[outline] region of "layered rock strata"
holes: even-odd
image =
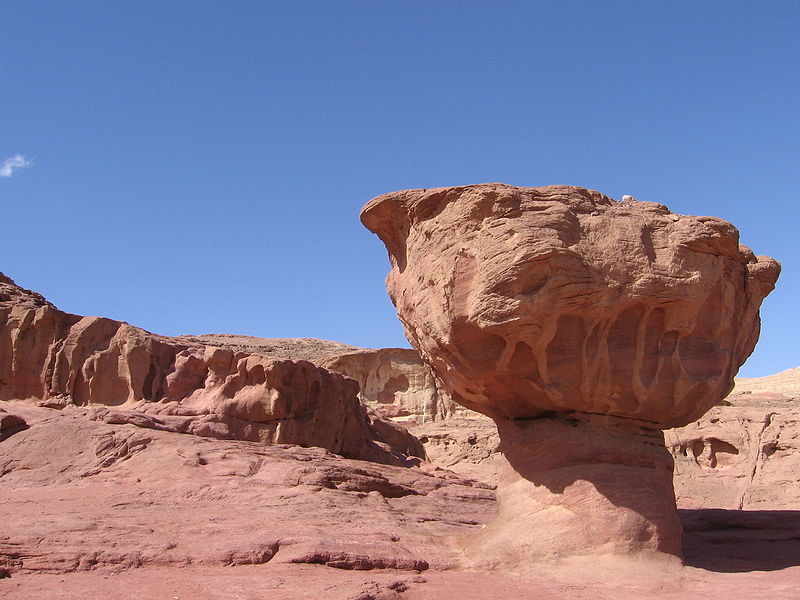
[[[98,573],[98,578],[129,569],[165,568],[173,580],[189,567],[230,567],[271,563],[318,565],[347,570],[396,569],[399,573],[448,568],[452,559],[436,539],[475,529],[494,512],[494,494],[484,486],[423,463],[409,468],[347,459],[320,448],[199,437],[93,418],[92,413],[114,412],[101,406],[69,406],[58,412],[25,402],[11,401],[3,406],[30,426],[0,442],[0,572],[14,579],[28,575]],[[322,590],[319,595],[291,594],[291,598],[331,597]],[[250,597],[275,598],[275,589]],[[54,598],[61,594],[54,592],[26,597]],[[289,588],[304,589],[301,575]],[[164,597],[155,592],[140,597]]]
[[[422,455],[420,444],[398,428],[377,423],[377,428],[386,429],[403,451],[395,452],[376,430],[358,399],[356,382],[304,361],[282,360],[155,335],[122,322],[100,317],[82,317],[62,312],[38,294],[16,286],[10,279],[0,274],[0,400],[31,399],[52,407],[95,405],[113,409],[112,415],[102,414],[112,422],[137,421],[153,428],[188,432],[211,437],[322,447],[345,456],[385,462],[403,461],[401,453],[412,448]]]
[[[497,183],[473,186],[395,192],[374,199],[362,209],[362,222],[385,242],[392,267],[386,284],[409,339],[454,401],[492,417],[498,425],[505,461],[498,491],[501,516],[468,545],[472,555],[492,564],[524,564],[532,558],[587,554],[654,552],[679,555],[681,534],[672,485],[672,460],[660,430],[683,425],[698,419],[732,389],[734,373],[752,351],[759,334],[759,304],[773,288],[780,268],[777,262],[739,245],[737,229],[719,218],[676,215],[659,203],[615,200],[579,187],[517,188]]]
[[[800,569],[798,565],[800,530],[797,511],[681,510],[685,533],[686,560],[692,569],[654,569],[632,563],[615,572],[600,560],[540,566],[528,573],[454,568],[458,560],[441,541],[479,531],[496,513],[492,491],[424,463],[420,467],[402,468],[346,459],[321,449],[199,437],[87,420],[86,415],[104,407],[67,407],[59,412],[19,401],[1,405],[30,426],[0,441],[0,596],[5,600],[51,599],[82,600],[123,597],[228,599],[235,588],[237,597],[297,600],[301,598],[409,600],[482,600],[489,598],[584,600],[594,598],[674,600],[692,595],[739,600],[768,597],[772,600],[796,600]]]

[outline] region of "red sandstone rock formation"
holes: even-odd
[[[443,390],[438,389],[428,366],[424,364],[415,350],[399,348],[385,348],[376,350],[364,350],[336,355],[323,359],[318,363],[323,367],[342,374],[359,382],[361,400],[385,416],[400,420],[426,422],[450,415],[460,407],[454,404]]]
[[[682,511],[689,565],[703,568],[655,569],[629,564],[616,573],[599,561],[539,566],[527,573],[454,569],[458,559],[442,541],[479,531],[496,513],[493,493],[485,487],[429,465],[401,468],[342,458],[322,449],[200,437],[88,419],[99,407],[70,405],[60,412],[13,400],[1,406],[30,425],[0,442],[0,597],[4,600],[143,598],[194,598],[226,600],[232,597],[298,600],[321,598],[332,600],[480,600],[500,598],[578,600],[593,598],[678,600],[693,594],[704,598],[796,600],[800,572],[798,511]]]
[[[362,211],[362,222],[387,245],[392,268],[386,283],[408,337],[454,400],[496,420],[507,465],[498,490],[500,517],[469,546],[474,556],[493,564],[523,564],[531,558],[580,554],[627,554],[645,551],[680,555],[681,534],[672,485],[672,461],[660,430],[693,422],[731,391],[734,374],[753,349],[759,333],[758,307],[778,279],[779,263],[739,245],[737,229],[722,219],[676,215],[660,204],[634,201],[616,202],[596,192],[577,187],[519,188],[498,184],[402,191],[374,198]]]
[[[667,444],[675,459],[674,484],[679,507],[761,510],[795,509],[800,507],[800,407],[795,399],[776,393],[756,393],[732,394],[719,406],[714,407],[701,419],[686,426],[665,432]],[[775,376],[747,380],[746,384],[760,384],[775,380]]]
[[[666,445],[674,460],[673,482],[678,509],[771,510],[790,510],[800,507],[800,368],[760,378],[736,378],[734,390],[723,401],[698,420],[681,427],[665,431]],[[499,439],[495,422],[478,412],[462,409],[456,414],[428,421],[428,415],[420,413],[406,417],[410,432],[422,442],[427,461],[495,486],[503,456],[497,451]],[[387,405],[386,412],[402,411]],[[430,388],[427,393],[434,394],[438,388]]]
[[[729,396],[700,419],[682,427],[665,431],[666,446],[674,458],[673,482],[678,509],[771,510],[795,510],[800,506],[800,367],[760,378],[736,378],[736,385]],[[410,426],[409,431],[423,443],[427,459],[433,463],[496,486],[502,456],[497,450],[499,439],[495,422],[479,413],[465,410],[464,414]]]
[[[346,459],[319,448],[198,437],[154,429],[144,423],[91,418],[98,407],[70,405],[60,412],[13,400],[4,406],[31,426],[0,441],[0,572],[19,580],[28,575],[69,574],[99,570],[101,575],[128,569],[151,568],[171,569],[171,578],[180,578],[182,570],[193,565],[208,568],[267,564],[313,564],[348,570],[395,569],[400,574],[450,566],[449,552],[435,539],[472,530],[493,513],[493,493],[483,485],[428,466],[406,468]],[[54,597],[52,591],[32,597]],[[10,597],[0,588],[0,597]]]
[[[282,360],[155,335],[122,322],[99,317],[81,317],[60,311],[38,294],[18,287],[8,278],[0,274],[0,400],[35,399],[48,406],[95,405],[115,410],[98,412],[96,418],[117,423],[129,421],[156,429],[187,432],[211,437],[318,446],[346,456],[385,462],[403,461],[375,430],[382,426],[403,449],[424,455],[418,443],[409,435],[376,421],[373,428],[357,397],[356,383],[305,361]]]

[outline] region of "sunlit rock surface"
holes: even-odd
[[[444,390],[438,388],[429,367],[423,363],[415,350],[400,348],[386,348],[375,350],[361,350],[323,359],[320,364],[326,368],[359,381],[361,399],[387,417],[411,422],[426,422],[444,418],[464,410],[452,401]]]
[[[395,192],[374,199],[362,209],[362,222],[386,243],[392,267],[386,283],[408,337],[453,400],[496,420],[505,461],[498,491],[500,516],[466,547],[473,556],[491,564],[520,565],[533,559],[581,554],[632,554],[644,551],[680,555],[681,531],[672,488],[672,461],[660,430],[695,421],[730,392],[736,371],[752,351],[759,333],[759,304],[773,288],[781,267],[771,257],[757,257],[739,242],[737,229],[719,218],[676,215],[659,203],[633,201],[617,202],[591,190],[576,187],[518,188],[499,184]]]
[[[398,452],[376,432],[357,396],[357,383],[305,361],[284,360],[155,335],[122,322],[100,317],[82,317],[62,312],[37,293],[17,287],[12,280],[0,274],[0,400],[27,399],[55,408],[70,405],[101,407],[102,418],[110,422],[137,421],[151,428],[185,432],[202,436],[322,447],[345,456],[394,463],[402,462],[404,451],[419,444],[400,430],[391,433],[402,444]]]

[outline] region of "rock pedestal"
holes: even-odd
[[[781,267],[771,257],[757,257],[738,241],[738,230],[720,218],[677,215],[661,204],[631,200],[617,202],[597,192],[577,187],[518,188],[499,184],[395,192],[374,199],[362,209],[362,222],[385,242],[392,267],[386,284],[408,338],[432,370],[438,384],[456,402],[495,419],[508,467],[498,492],[501,508],[500,518],[469,544],[474,551],[483,547],[485,563],[519,564],[536,557],[654,552],[679,555],[681,537],[671,480],[672,463],[660,430],[684,425],[699,418],[731,391],[735,373],[753,349],[759,333],[759,304],[773,288]]]
[[[678,517],[672,483],[673,461],[664,444],[663,433],[641,422],[613,417],[577,413],[529,420],[497,419],[504,461],[497,492],[499,515],[491,525],[467,542],[467,552],[474,559],[491,564],[519,564],[530,560],[584,554],[626,554],[646,550],[680,556],[682,527]]]

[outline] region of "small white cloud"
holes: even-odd
[[[23,156],[18,154],[4,160],[0,166],[0,177],[10,177],[16,169],[28,167],[32,166],[32,162]]]

